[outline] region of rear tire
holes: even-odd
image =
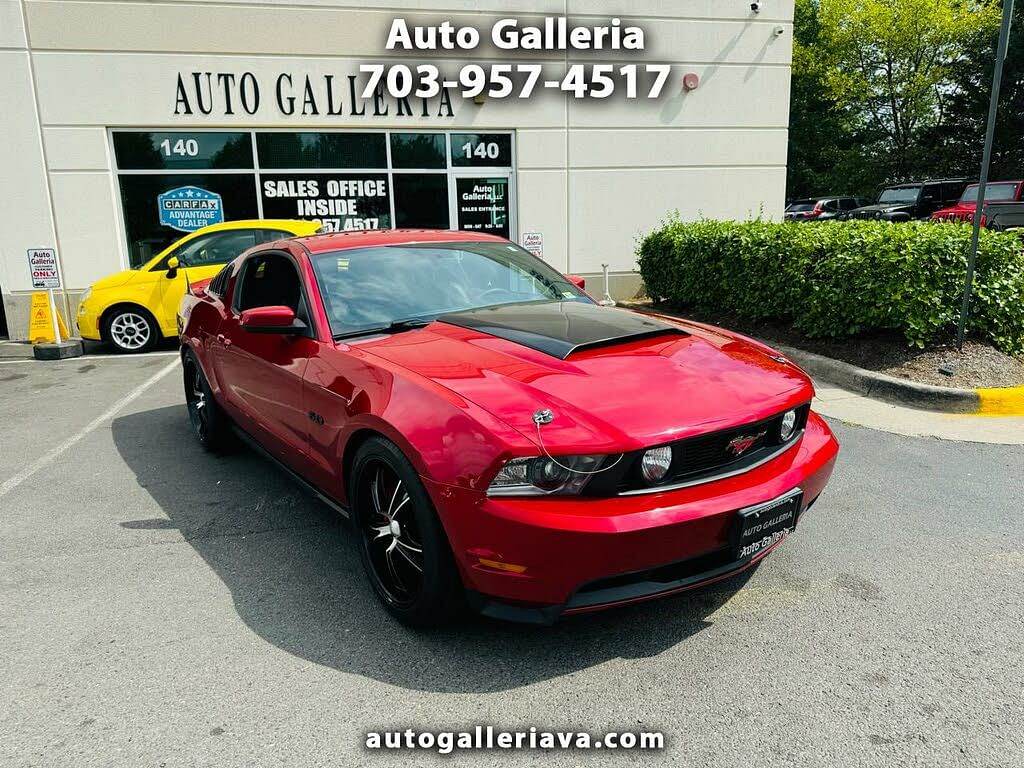
[[[101,329],[103,339],[121,353],[135,354],[152,350],[160,339],[161,335],[158,325],[150,313],[140,307],[125,305],[110,309],[104,316]]]
[[[186,404],[194,433],[202,448],[209,452],[220,452],[226,450],[231,445],[233,438],[231,431],[229,418],[215,401],[210,386],[197,361],[192,354],[186,354],[183,358],[183,374]]]
[[[448,540],[429,497],[413,466],[394,444],[382,437],[372,437],[360,447],[354,459],[350,476],[352,509],[360,556],[372,587],[389,612],[404,624],[414,627],[438,626],[451,620],[463,603],[463,590]]]

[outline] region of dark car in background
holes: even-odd
[[[936,211],[957,204],[972,179],[950,179],[932,180],[888,186],[881,191],[876,203],[855,209],[838,217],[843,219],[880,220],[896,222],[927,219]]]
[[[810,198],[792,201],[785,209],[784,216],[785,221],[817,221],[835,219],[843,212],[847,212],[868,204],[868,200],[847,196],[826,196],[828,197]]]

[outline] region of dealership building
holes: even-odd
[[[96,279],[136,265],[203,223],[250,218],[319,218],[330,229],[413,227],[468,229],[499,234],[525,245],[562,272],[586,276],[590,293],[603,294],[602,265],[609,265],[612,296],[630,298],[640,289],[635,252],[638,237],[676,211],[683,219],[782,217],[786,176],[793,0],[765,0],[756,13],[748,0],[284,0],[256,3],[245,0],[75,0],[0,0],[0,50],[4,140],[0,146],[0,287],[5,312],[0,334],[26,338],[33,285],[27,253],[35,249],[54,249],[62,277],[57,306],[72,323],[80,294]],[[456,86],[428,98],[362,91],[367,76],[360,65],[435,65],[447,79],[473,64],[543,65],[541,83],[529,98],[465,97]],[[643,30],[643,49],[609,47],[575,48],[556,33],[539,49],[505,51],[491,32],[505,18],[505,30],[556,29],[546,16],[572,27]],[[422,28],[476,28],[482,39],[477,47],[412,51],[386,47],[397,17]],[[606,98],[579,98],[543,84],[563,77],[574,64],[609,64],[618,88]],[[645,98],[649,83],[641,77],[637,98],[627,98],[622,66],[673,65],[658,98]]]

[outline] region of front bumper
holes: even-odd
[[[478,491],[425,481],[443,522],[472,604],[484,614],[522,621],[550,623],[562,615],[590,611],[624,603],[655,598],[722,579],[746,569],[768,553],[746,560],[734,560],[731,538],[737,510],[773,499],[799,486],[803,492],[800,516],[817,498],[831,475],[839,445],[825,423],[812,411],[802,439],[792,449],[747,473],[705,484],[667,492],[599,499],[489,497]],[[512,570],[481,564],[482,560],[516,567]]]
[[[79,334],[83,339],[96,340],[101,340],[101,334],[99,326],[100,315],[92,309],[88,303],[83,303],[78,306],[76,313],[76,323],[78,327]]]

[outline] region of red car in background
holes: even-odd
[[[570,279],[509,241],[481,234],[441,231],[381,231],[313,236],[262,245],[241,255],[208,284],[195,286],[182,302],[180,320],[186,403],[198,439],[207,450],[221,448],[233,430],[264,450],[351,518],[366,574],[375,592],[393,614],[411,626],[442,623],[464,599],[485,615],[536,623],[552,623],[557,617],[665,595],[727,577],[757,563],[792,531],[826,486],[839,448],[827,425],[809,408],[814,389],[806,374],[782,356],[759,343],[713,327],[599,306]]]
[[[968,186],[956,205],[939,210],[932,214],[931,221],[952,222],[956,221],[973,223],[979,190],[979,185],[975,183]],[[985,202],[1014,202],[1024,200],[1024,181],[1005,181],[1003,182],[989,182],[986,187]],[[986,225],[983,219],[982,226]]]

